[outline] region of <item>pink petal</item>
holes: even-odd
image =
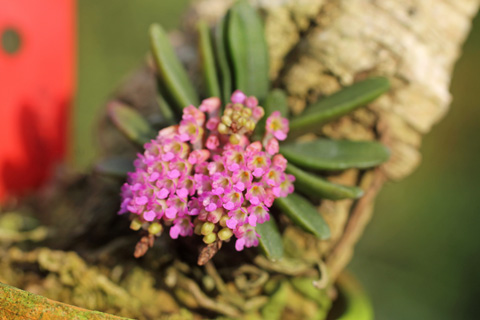
[[[242,238],[238,239],[237,239],[235,246],[235,249],[238,251],[242,251],[244,248],[245,244],[245,240]]]
[[[177,239],[179,235],[181,230],[179,229],[181,228],[176,225],[175,225],[170,228],[170,232],[169,233],[171,238],[173,239]]]
[[[149,211],[144,212],[143,216],[146,221],[153,221],[156,216],[155,212],[151,210]]]

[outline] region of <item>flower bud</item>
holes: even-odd
[[[226,125],[227,127],[231,126],[232,122],[232,119],[228,116],[225,115],[221,117],[221,119],[222,123]]]
[[[148,232],[153,235],[160,235],[163,230],[163,226],[159,223],[158,222],[154,222],[153,224],[152,222],[148,228]]]
[[[230,218],[226,215],[222,216],[222,217],[219,222],[220,226],[225,227],[226,227],[226,221]]]
[[[241,116],[241,112],[239,111],[234,111],[231,117],[231,118],[233,121],[237,121]]]
[[[249,131],[253,131],[255,129],[256,125],[254,121],[252,120],[248,120],[246,124],[245,123],[245,128]]]
[[[201,230],[201,234],[204,235],[208,235],[212,233],[215,227],[215,224],[210,222],[206,222],[202,225]]]
[[[216,241],[217,237],[218,236],[214,233],[211,233],[203,237],[203,242],[207,244],[210,244]]]
[[[249,118],[252,114],[252,110],[249,108],[244,108],[242,111],[242,116],[246,118]]]
[[[131,229],[135,231],[136,231],[140,230],[142,226],[142,222],[139,219],[135,218],[131,221],[130,228]]]
[[[237,122],[238,126],[241,127],[245,126],[245,125],[247,121],[248,120],[244,117],[240,117]]]
[[[201,232],[202,228],[202,224],[199,220],[196,224],[195,222],[194,233],[194,234],[199,235],[203,234]]]
[[[217,129],[220,134],[228,134],[229,129],[225,124],[221,123],[218,125],[218,129]]]
[[[232,134],[229,139],[230,143],[233,145],[238,145],[240,142],[240,136],[237,134]]]
[[[231,238],[233,234],[232,230],[228,228],[222,228],[218,233],[218,238],[223,241],[227,240]]]

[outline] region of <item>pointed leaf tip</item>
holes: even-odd
[[[161,84],[165,86],[179,112],[189,105],[198,105],[198,97],[194,87],[189,79],[185,69],[179,60],[172,46],[164,29],[159,24],[152,24],[150,28],[150,44],[154,59],[158,70],[158,74]]]
[[[289,143],[281,146],[280,151],[288,161],[303,168],[317,170],[342,170],[350,168],[357,168],[362,169],[374,167],[387,161],[390,155],[389,149],[381,143],[374,141],[358,141],[340,140],[319,139],[301,143]]]
[[[290,124],[290,129],[293,135],[297,135],[319,127],[319,125],[326,123],[342,116],[358,108],[363,106],[379,97],[381,95],[389,90],[390,84],[388,78],[378,77],[374,77],[356,83],[350,86],[346,87],[335,93],[307,107],[303,113],[293,119]]]
[[[296,193],[293,193],[283,198],[277,198],[273,204],[277,207],[295,223],[301,228],[323,240],[330,238],[330,229],[329,227],[321,215],[313,205],[305,198]]]
[[[107,105],[108,114],[115,126],[131,141],[143,146],[147,142],[156,137],[156,132],[138,111],[122,103],[116,101],[112,101]]]
[[[271,219],[263,223],[256,226],[256,231],[260,236],[259,243],[262,250],[267,258],[274,261],[281,259],[284,251],[282,239],[277,227],[276,223],[272,217],[269,218]]]

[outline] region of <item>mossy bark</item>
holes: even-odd
[[[287,256],[283,261],[272,263],[252,250],[234,256],[228,248],[221,250],[214,259],[203,267],[195,266],[197,251],[192,243],[172,242],[163,236],[141,260],[131,258],[138,235],[128,232],[128,222],[117,216],[119,182],[92,175],[60,181],[49,195],[34,203],[37,210],[48,213],[49,230],[56,233],[37,245],[27,244],[22,237],[3,244],[0,281],[75,305],[141,319],[154,319],[162,317],[193,318],[222,316],[230,318],[273,319],[324,319],[335,295],[334,282],[351,258],[354,246],[371,216],[376,195],[386,181],[400,179],[410,174],[419,163],[421,138],[446,112],[451,99],[448,89],[452,70],[479,4],[478,0],[405,1],[389,0],[298,0],[264,1],[251,1],[260,8],[264,17],[271,62],[270,76],[274,84],[286,91],[293,114],[301,112],[307,104],[363,78],[378,75],[388,77],[393,85],[391,91],[368,106],[321,128],[317,134],[355,140],[380,140],[392,149],[392,159],[380,168],[365,171],[351,170],[329,176],[329,180],[348,185],[359,185],[366,193],[360,200],[320,201],[319,210],[331,228],[332,236],[329,241],[320,241],[296,228],[283,218],[281,222]],[[198,71],[194,27],[200,16],[213,24],[227,9],[231,2],[223,0],[203,0],[195,2],[185,18],[184,32],[172,34],[172,38],[193,76]],[[158,123],[154,69],[147,65],[128,77],[115,96],[140,110],[153,124]],[[118,154],[133,154],[137,151],[114,130],[107,120],[103,120],[99,134],[105,155]],[[54,246],[58,251],[45,248]]]

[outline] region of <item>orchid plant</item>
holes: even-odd
[[[198,94],[169,41],[166,33],[158,24],[150,28],[151,48],[158,78],[160,112],[169,125],[159,130],[155,129],[134,109],[118,101],[109,105],[109,116],[122,133],[142,147],[121,191],[122,202],[119,213],[129,215],[132,230],[142,230],[148,234],[138,243],[135,256],[141,256],[167,228],[170,238],[200,236],[206,248],[215,248],[214,253],[200,253],[199,264],[205,264],[224,243],[234,238],[236,251],[260,245],[267,257],[273,260],[281,259],[283,255],[282,237],[274,217],[283,214],[304,230],[321,239],[328,239],[330,235],[328,226],[313,204],[320,199],[360,198],[363,192],[359,187],[335,184],[320,176],[319,172],[344,170],[350,168],[368,169],[383,163],[389,156],[389,150],[378,142],[364,141],[329,140],[321,137],[303,143],[291,139],[310,132],[318,133],[323,124],[340,117],[373,100],[388,90],[389,84],[385,78],[372,78],[361,81],[307,107],[303,113],[292,117],[289,112],[287,94],[279,88],[273,88],[269,80],[268,53],[261,17],[246,1],[241,0],[236,2],[223,18],[211,29],[203,22],[199,23],[199,49],[204,83],[203,100],[199,102]],[[118,173],[118,160],[108,159],[98,165],[99,170],[106,173]]]

